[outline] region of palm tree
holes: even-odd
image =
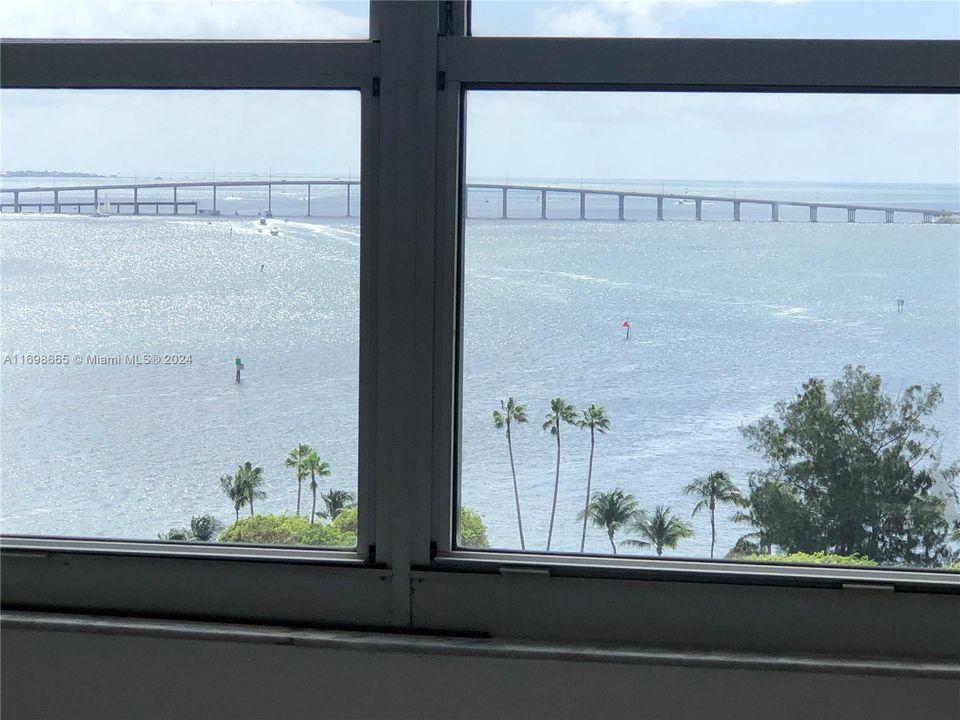
[[[322,517],[333,520],[339,515],[341,511],[352,505],[354,498],[353,493],[343,490],[336,489],[331,489],[328,493],[320,495],[326,507],[326,512],[317,513]]]
[[[264,482],[262,467],[254,466],[248,461],[238,467],[237,474],[245,496],[246,500],[249,504],[251,517],[255,514],[254,503],[255,499],[261,500],[266,497],[266,493],[260,489]]]
[[[204,514],[197,516],[192,516],[190,521],[189,538],[198,541],[210,541],[223,527],[222,523],[210,514]]]
[[[739,538],[727,556],[732,557],[753,554],[769,554],[771,550],[771,544],[762,525],[757,519],[750,508],[749,499],[743,498],[740,507],[745,508],[745,511],[738,511],[731,517],[734,522],[746,523],[757,529],[745,534]]]
[[[614,554],[617,554],[617,547],[614,538],[616,532],[627,522],[634,519],[639,509],[637,501],[635,497],[618,488],[609,493],[595,492],[588,507],[588,515],[590,520],[595,527],[606,529]],[[581,511],[578,515],[578,519],[582,519],[585,512]]]
[[[197,516],[191,516],[190,527],[173,527],[166,533],[157,534],[160,540],[182,541],[210,541],[223,527],[222,523],[210,514],[205,514]]]
[[[699,499],[692,512],[692,516],[705,508],[709,509],[711,526],[711,540],[710,559],[714,557],[715,540],[716,538],[715,513],[717,505],[723,503],[730,503],[742,508],[744,500],[741,492],[724,471],[716,471],[704,478],[696,479],[683,488],[683,494],[695,494]]]
[[[522,523],[518,488],[512,449],[512,440],[511,429],[512,423],[527,423],[527,418],[525,412],[525,406],[515,401],[512,396],[505,402],[500,399],[501,410],[494,410],[493,415],[495,429],[505,429],[511,468],[521,546],[521,550],[525,550],[525,543]]]
[[[587,523],[591,496],[592,468],[595,445],[595,432],[603,434],[611,427],[603,407],[592,403],[587,409],[582,412],[582,417],[577,423],[579,429],[590,428],[590,449],[585,507],[582,516],[583,522],[580,552],[584,552]]]
[[[220,484],[224,493],[234,505],[236,516],[236,520],[239,521],[239,510],[246,504],[247,500],[246,492],[241,474],[238,472],[234,474],[227,474],[220,476]]]
[[[318,485],[316,481],[316,477],[326,477],[331,475],[330,467],[328,463],[320,460],[315,450],[311,450],[304,462],[304,468],[311,478],[310,487],[312,494],[312,509],[310,517],[310,524],[314,524],[316,513],[316,502]]]
[[[305,461],[312,449],[308,444],[300,443],[297,447],[291,450],[289,455],[285,460],[285,465],[295,469],[298,488],[297,494],[296,516],[300,515],[302,484],[308,473],[304,466]]]
[[[640,547],[654,546],[659,557],[665,548],[675,549],[681,539],[692,538],[694,534],[692,527],[678,516],[672,513],[669,507],[658,504],[652,517],[641,511],[636,515],[631,531],[641,535],[649,541],[631,539],[625,540],[624,544]]]
[[[574,424],[576,420],[576,408],[572,405],[567,404],[562,398],[558,397],[551,401],[551,410],[546,416],[543,429],[550,432],[556,439],[556,470],[555,483],[546,550],[550,551],[551,547],[559,485],[561,449],[561,427],[563,423]]]

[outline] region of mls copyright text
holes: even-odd
[[[95,353],[35,353],[3,352],[0,361],[0,367],[13,366],[101,366],[105,367],[116,366],[170,366],[193,365],[193,354],[149,353],[101,354]]]

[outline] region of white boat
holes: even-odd
[[[110,214],[109,201],[107,197],[103,197],[99,201],[95,211],[95,216],[106,216]]]

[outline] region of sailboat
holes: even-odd
[[[100,199],[96,209],[96,216],[106,216],[110,214],[109,210],[110,210],[108,198],[105,196],[101,199]]]

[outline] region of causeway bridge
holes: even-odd
[[[17,188],[1,188],[0,198],[0,211],[24,212],[24,210],[80,213],[87,209],[95,213],[101,208],[100,193],[126,192],[128,199],[104,201],[108,212],[142,214],[144,210],[159,215],[161,208],[168,209],[173,215],[207,213],[218,214],[217,191],[226,188],[264,189],[267,194],[267,211],[272,213],[274,188],[304,187],[306,191],[306,216],[312,215],[313,187],[338,186],[345,188],[346,216],[351,216],[351,188],[360,186],[360,180],[285,179],[281,180],[242,180],[169,182]],[[858,222],[857,213],[861,211],[882,212],[887,223],[894,222],[895,215],[906,216],[925,223],[953,215],[952,211],[930,208],[908,208],[895,206],[741,197],[679,193],[516,184],[468,183],[465,190],[476,190],[500,194],[500,219],[510,219],[508,196],[513,192],[539,194],[540,219],[549,219],[547,200],[549,193],[579,197],[579,220],[588,220],[586,198],[596,196],[618,198],[618,220],[625,220],[625,205],[627,198],[644,198],[656,201],[656,220],[664,220],[664,203],[670,201],[681,204],[693,204],[695,220],[703,220],[703,203],[729,205],[731,220],[740,222],[742,205],[757,205],[769,207],[770,221],[779,222],[781,206],[808,208],[809,222],[818,222],[820,209],[846,210],[846,222]],[[183,199],[177,193],[190,190],[212,190],[212,203],[209,209],[201,208],[201,202],[195,198]],[[141,199],[140,192],[150,190],[170,190],[170,200]],[[76,193],[87,194],[86,199],[76,197]]]
[[[209,213],[220,214],[217,205],[219,189],[230,188],[265,189],[267,193],[267,211],[272,213],[274,188],[306,187],[306,215],[312,215],[313,188],[317,186],[340,186],[346,189],[346,215],[351,216],[351,188],[360,186],[360,180],[333,180],[310,179],[306,180],[245,180],[164,182],[86,185],[69,185],[23,188],[0,188],[0,197],[12,194],[12,202],[0,201],[0,212],[49,211],[56,213],[73,211],[79,213],[86,209],[96,213],[101,207],[100,194],[126,192],[128,200],[105,200],[103,205],[117,214],[126,210],[128,214],[143,214],[144,209],[158,215],[161,208],[169,208],[173,215],[180,215],[182,209],[191,214]],[[195,199],[179,199],[178,193],[185,190],[212,190],[212,205],[209,210],[200,208],[201,202]],[[170,200],[140,199],[140,192],[153,190],[170,190]],[[79,199],[73,195],[77,193],[88,193],[87,199]],[[43,195],[52,196],[52,200],[43,199]]]
[[[894,214],[908,215],[922,222],[931,222],[938,217],[952,215],[950,211],[939,209],[908,208],[881,205],[817,202],[798,200],[767,199],[679,193],[631,191],[612,189],[576,188],[570,187],[473,183],[467,185],[467,189],[481,189],[499,193],[501,197],[501,219],[508,219],[508,193],[514,191],[540,194],[539,202],[541,219],[548,219],[547,208],[547,193],[579,196],[579,219],[587,220],[587,196],[617,197],[618,201],[618,220],[625,220],[625,202],[627,198],[645,198],[656,200],[656,220],[664,220],[664,201],[671,201],[694,204],[695,220],[703,220],[703,203],[715,203],[730,204],[731,220],[740,221],[742,204],[770,206],[770,221],[779,222],[780,208],[784,206],[793,206],[809,208],[809,222],[818,222],[818,210],[827,208],[846,210],[847,222],[857,222],[857,211],[878,211],[884,213],[885,222],[894,222]]]

